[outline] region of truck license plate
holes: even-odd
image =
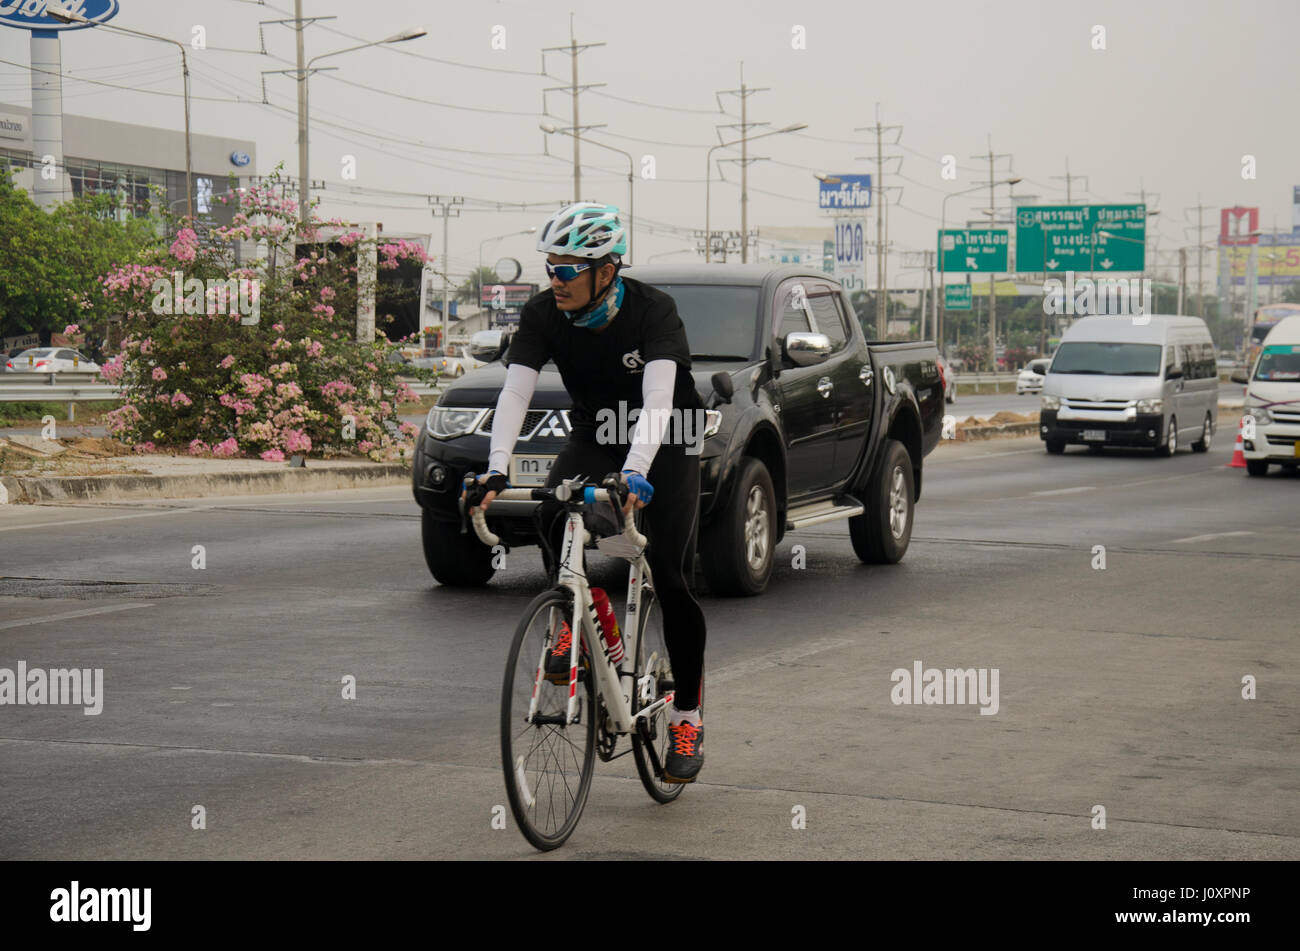
[[[510,481],[512,485],[517,487],[532,486],[543,486],[545,482],[556,457],[552,455],[538,456],[512,456],[511,462]]]
[[[1106,430],[1083,430],[1081,435],[1084,441],[1099,442],[1104,442],[1106,439]]]

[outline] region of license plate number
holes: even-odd
[[[1084,441],[1103,442],[1106,440],[1106,430],[1083,430],[1081,436]]]
[[[511,462],[510,481],[513,486],[543,486],[545,482],[556,457],[551,455],[544,456],[513,456]]]

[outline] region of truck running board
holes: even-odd
[[[862,515],[865,511],[865,505],[850,496],[842,496],[832,500],[825,500],[791,509],[787,514],[786,531],[795,531],[825,522],[835,521]]]

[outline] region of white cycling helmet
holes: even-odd
[[[538,251],[594,259],[612,255],[620,256],[627,252],[626,231],[618,217],[619,209],[615,206],[592,202],[580,202],[567,206],[549,218],[541,230],[536,246]]]

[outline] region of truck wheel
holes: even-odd
[[[1065,442],[1057,440],[1046,440],[1045,445],[1046,451],[1050,454],[1060,455],[1064,453],[1066,446]]]
[[[886,440],[882,461],[870,481],[864,502],[866,510],[863,514],[849,519],[850,537],[855,553],[863,563],[892,564],[901,560],[909,545],[913,519],[914,480],[911,459],[903,445],[895,440]]]
[[[453,587],[470,587],[484,585],[494,574],[492,550],[486,546],[472,532],[462,536],[456,523],[437,519],[425,507],[422,511],[422,538],[425,560],[433,576],[440,584]]]
[[[1200,440],[1192,443],[1191,447],[1194,452],[1199,453],[1207,452],[1211,447],[1213,434],[1211,416],[1207,413],[1203,425],[1202,434]]]
[[[1268,471],[1269,463],[1267,460],[1253,460],[1247,459],[1246,462],[1247,471],[1250,476],[1266,476]]]
[[[1176,418],[1171,416],[1166,439],[1166,443],[1162,446],[1157,448],[1156,453],[1160,457],[1170,458],[1176,455],[1178,447],[1177,422]]]
[[[746,456],[738,467],[734,487],[725,509],[702,536],[700,545],[702,566],[711,591],[717,595],[750,596],[763,593],[772,572],[777,531],[775,495],[770,475],[761,461]]]

